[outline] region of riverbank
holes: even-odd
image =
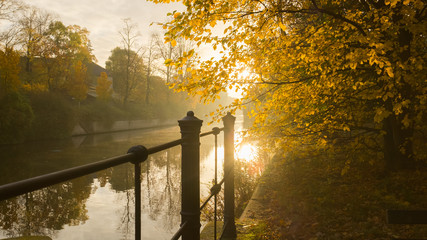
[[[75,126],[72,132],[71,131],[71,136],[77,136],[93,134],[108,133],[123,131],[137,130],[141,129],[156,128],[162,127],[173,126],[177,124],[177,120],[148,119],[143,120],[137,120],[119,121],[105,122],[97,121],[83,124],[81,123]]]
[[[341,159],[326,159],[319,156],[299,157],[288,153],[287,157],[275,158],[267,168],[260,180],[257,188],[240,219],[237,221],[238,239],[244,240],[251,239],[330,239],[334,240],[351,239],[388,239],[395,237],[424,238],[427,234],[427,228],[421,225],[405,226],[390,225],[386,223],[386,209],[427,209],[427,167],[420,167],[414,171],[407,170],[390,173],[384,173],[379,166],[375,166],[368,163],[354,163],[346,174],[342,174]]]
[[[156,125],[159,119],[180,119],[189,107],[189,102],[177,96],[169,101],[159,99],[148,104],[138,101],[133,101],[126,104],[113,100],[107,101],[103,101],[95,99],[89,99],[80,103],[71,98],[62,92],[58,91],[53,92],[43,91],[21,91],[8,94],[0,98],[0,138],[0,144],[13,144],[22,143],[30,141],[66,139],[72,136],[79,135],[149,128]]]

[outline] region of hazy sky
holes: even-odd
[[[137,23],[139,27],[139,31],[141,35],[140,40],[142,45],[147,44],[150,34],[156,32],[160,32],[161,28],[155,25],[149,26],[152,22],[164,22],[167,18],[167,13],[177,9],[184,10],[182,3],[166,4],[156,4],[142,0],[46,0],[22,0],[27,4],[35,6],[57,15],[65,25],[70,25],[75,24],[87,28],[90,32],[89,38],[90,38],[98,64],[104,67],[112,49],[120,45],[120,40],[118,32],[123,26],[123,19],[127,18],[131,18],[133,22]]]

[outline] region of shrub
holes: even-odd
[[[41,92],[39,93],[35,93],[30,95],[32,107],[34,111],[35,117],[33,125],[32,138],[39,139],[62,139],[71,136],[71,133],[76,123],[75,112],[69,101],[66,100],[64,96],[56,93],[46,92]]]
[[[8,93],[0,99],[0,144],[15,143],[21,142],[25,140],[26,135],[31,126],[34,117],[32,109],[26,98],[16,92]]]

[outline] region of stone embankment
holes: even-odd
[[[172,126],[177,124],[176,120],[166,120],[153,119],[149,120],[133,120],[125,121],[105,122],[101,122],[81,123],[75,126],[72,132],[72,136],[76,136],[83,135],[103,133],[123,131],[140,129],[151,128],[159,127]]]

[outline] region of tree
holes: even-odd
[[[283,148],[293,146],[290,142],[314,145],[351,146],[351,150],[375,148],[377,139],[382,138],[381,148],[388,167],[394,169],[411,166],[415,159],[421,159],[419,152],[414,152],[414,146],[417,142],[414,133],[425,131],[427,90],[426,75],[426,3],[420,0],[340,1],[307,0],[295,1],[278,0],[255,1],[236,0],[232,1],[215,0],[210,2],[200,1],[183,1],[188,10],[173,13],[174,19],[163,25],[168,29],[167,37],[170,42],[182,36],[199,44],[211,44],[214,50],[221,46],[220,57],[200,61],[192,67],[191,74],[178,88],[204,96],[206,100],[214,100],[217,95],[228,88],[241,89],[246,97],[230,106],[233,110],[245,103],[255,103],[253,114],[256,118],[257,134],[268,135],[274,144]],[[171,63],[180,68],[193,53],[189,51],[180,60]],[[220,22],[225,34],[215,35],[213,30]],[[153,0],[153,2],[169,2],[165,0]],[[242,77],[244,71],[250,73]]]
[[[15,48],[15,46],[19,44],[18,33],[19,35],[19,30],[16,25],[12,25],[11,27],[7,29],[0,33],[0,44],[5,48]]]
[[[21,10],[25,7],[23,3],[17,0],[0,0],[0,20],[11,20],[13,15],[17,12]]]
[[[19,53],[10,48],[5,48],[4,50],[0,50],[0,98],[5,94],[9,92],[16,92],[20,87],[21,83],[19,77],[20,68],[19,61],[20,58]]]
[[[186,61],[186,64],[176,69],[171,63],[178,60],[183,57],[186,52],[191,50],[190,48],[191,42],[182,38],[178,39],[173,42],[169,42],[165,43],[164,39],[157,34],[154,35],[156,50],[158,54],[159,59],[161,59],[164,64],[158,67],[159,71],[164,77],[168,86],[175,82],[182,82],[190,72],[188,70],[193,60],[191,58]],[[184,93],[179,95],[175,95],[180,97],[182,102],[186,96]],[[170,93],[167,96],[167,102],[170,103]]]
[[[163,39],[160,35],[156,34],[152,36],[154,37],[155,43],[157,49],[156,50],[159,54],[160,58],[165,62],[169,60],[169,59],[173,59],[174,51],[174,47],[170,42],[166,44],[165,44]],[[167,84],[171,83],[172,74],[173,68],[173,66],[169,64],[170,65],[165,65],[164,64],[165,68],[159,70],[165,75],[166,81]]]
[[[92,52],[91,44],[88,37],[89,31],[77,25],[66,26],[62,22],[55,19],[51,14],[44,12],[37,8],[32,7],[25,10],[17,19],[18,38],[25,58],[25,80],[32,86],[35,82],[45,84],[51,91],[64,88],[69,77],[71,67],[79,61],[85,64],[96,60]],[[37,65],[37,69],[32,68]]]
[[[98,99],[103,100],[101,101],[106,101],[110,100],[112,96],[112,92],[113,92],[111,88],[112,83],[109,79],[108,81],[108,77],[107,73],[103,72],[102,71],[100,75],[97,79],[96,92]]]
[[[122,100],[122,104],[125,106],[129,100],[133,95],[137,86],[141,84],[144,77],[144,71],[142,63],[142,59],[135,51],[129,51],[118,47],[113,50],[111,55],[106,63],[106,69],[110,72],[113,79],[113,89],[121,96]]]
[[[42,40],[44,35],[48,29],[54,18],[49,13],[43,12],[37,8],[32,7],[25,10],[22,15],[18,18],[17,22],[19,26],[19,36],[26,61],[25,64],[25,71],[31,75],[32,69],[32,64],[34,57],[39,56]],[[29,76],[28,81],[32,84],[32,76]]]
[[[157,49],[156,51],[159,53],[159,57],[163,62],[170,61],[169,59],[172,59],[174,48],[170,42],[166,44],[165,44],[162,38],[157,34],[156,33],[153,37],[155,41],[155,45]],[[160,72],[164,74],[166,82],[167,85],[171,83],[173,71],[173,69],[172,65],[168,64],[169,65],[163,64],[159,66],[164,66],[164,68],[160,67],[159,68]],[[168,104],[170,101],[170,97],[168,93],[167,95],[167,99],[166,100]]]
[[[22,11],[22,10],[26,9],[26,5],[24,5],[21,1],[17,0],[0,0],[0,21],[5,20],[12,24],[12,26],[6,29],[3,28],[1,33],[0,34],[0,41],[4,48],[13,48],[17,43],[17,36],[19,31],[18,30],[19,28],[14,20],[14,18],[17,14],[17,13]]]
[[[88,90],[88,87],[86,83],[87,73],[87,69],[85,65],[83,65],[81,61],[79,61],[74,65],[72,67],[69,81],[67,83],[67,89],[70,96],[71,96],[78,101],[80,107],[80,102],[86,99]]]
[[[145,98],[145,102],[146,104],[150,104],[151,86],[151,80],[154,70],[153,64],[158,58],[157,49],[155,43],[156,45],[156,39],[155,35],[151,35],[151,37],[149,43],[147,47],[145,57],[146,61],[146,85]]]
[[[122,98],[123,105],[126,105],[134,90],[142,80],[143,66],[143,60],[140,55],[141,48],[136,46],[139,35],[136,31],[137,25],[133,24],[130,19],[124,19],[124,27],[119,33],[122,39],[123,48],[118,47],[113,50],[111,55],[106,63],[106,68],[111,73],[114,80],[113,85],[113,89],[119,93]]]
[[[7,92],[2,96],[0,96],[0,144],[4,144],[17,143],[22,142],[27,136],[32,124],[34,117],[33,111],[27,99],[18,92],[13,91],[11,92]]]
[[[92,52],[90,41],[88,37],[89,32],[85,28],[75,25],[65,26],[61,21],[56,21],[51,23],[42,40],[42,47],[40,47],[40,57],[47,73],[47,84],[50,90],[52,90],[64,88],[68,80],[72,77],[70,69],[80,64],[86,65],[92,61],[96,60]]]

